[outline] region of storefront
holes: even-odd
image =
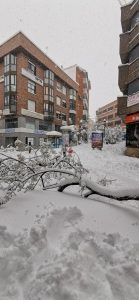
[[[139,157],[139,113],[134,113],[136,114],[128,115],[126,117],[126,140],[127,154],[132,156],[136,156]]]

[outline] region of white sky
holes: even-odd
[[[65,67],[75,64],[79,65],[87,70],[91,81],[92,89],[90,96],[90,115],[94,117],[96,109],[105,104],[116,99],[120,92],[118,86],[118,64],[120,64],[119,49],[119,34],[121,33],[120,16],[120,6],[117,0],[12,0],[0,0],[0,44],[12,35],[21,30],[34,42],[53,59],[56,63]]]

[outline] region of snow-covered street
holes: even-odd
[[[43,191],[36,190],[28,192],[25,194],[21,193],[5,205],[0,208],[0,300],[104,300],[139,300],[139,202],[133,200],[120,202],[96,195],[92,195],[87,199],[80,197],[79,188],[71,186],[62,193],[55,190]],[[110,189],[126,188],[130,189],[138,188],[139,180],[139,159],[127,157],[123,155],[124,145],[123,143],[112,145],[104,145],[103,151],[97,150],[92,150],[89,144],[83,144],[73,148],[78,154],[85,168],[89,170],[88,177],[93,181],[102,185],[106,185]]]

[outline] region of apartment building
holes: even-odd
[[[122,34],[120,34],[120,54],[122,63],[119,67],[119,85],[121,92],[122,90],[123,96],[118,98],[118,115],[125,121],[126,125],[126,140],[127,152],[126,150],[127,155],[135,156],[139,157],[139,0],[135,0],[124,6],[121,9],[121,14]]]
[[[3,44],[0,47],[0,145],[14,144],[15,139],[18,137],[22,142],[27,144],[30,142],[35,146],[39,145],[40,141],[46,137],[46,131],[59,130],[62,125],[76,124],[76,119],[72,116],[76,115],[76,101],[79,102],[78,93],[79,85],[45,54],[31,41],[21,32],[19,32]]]
[[[117,114],[117,100],[113,100],[115,101],[110,102],[107,104],[103,106],[96,111],[96,119],[98,126],[99,124],[102,125],[111,127],[115,127],[117,125],[124,126],[124,125],[121,119]]]
[[[88,72],[79,66],[78,65],[74,65],[64,69],[64,70],[74,81],[78,83],[78,94],[76,100],[75,106],[74,108],[71,100],[70,103],[70,117],[72,121],[72,118],[75,122],[77,127],[81,126],[80,125],[80,122],[86,123],[88,122],[89,114],[89,92],[91,88],[91,83],[88,77]]]

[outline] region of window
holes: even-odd
[[[29,145],[29,142],[33,147],[34,143],[34,138],[28,137],[26,137],[25,140],[25,144],[28,145]]]
[[[28,80],[28,92],[32,93],[33,94],[37,93],[36,92],[36,84],[32,81]]]
[[[76,100],[76,90],[72,89],[69,90],[70,99],[72,99]]]
[[[57,96],[56,99],[56,104],[60,106],[61,104],[61,98]]]
[[[47,123],[45,122],[40,122],[39,125],[39,130],[42,130],[47,131],[48,127]]]
[[[76,109],[75,106],[75,101],[74,100],[70,100],[70,110],[75,110]]]
[[[35,101],[29,100],[28,101],[28,110],[35,112]]]
[[[6,95],[4,99],[4,107],[7,108],[9,107],[9,95]]]
[[[15,93],[16,89],[16,75],[11,75],[11,91],[14,91]]]
[[[53,114],[54,112],[54,105],[50,103],[48,104],[49,103],[44,103],[44,111],[46,112],[50,112],[48,113]]]
[[[66,87],[64,86],[63,85],[62,90],[63,94],[66,95]]]
[[[30,61],[28,61],[28,70],[35,75],[36,75],[36,66]]]
[[[109,111],[113,110],[113,107],[108,107],[108,111]]]
[[[139,45],[138,45],[130,52],[129,57],[129,63],[130,63],[139,57]]]
[[[74,125],[75,123],[75,114],[70,114],[71,124]]]
[[[113,119],[113,115],[109,115],[108,118],[109,119]]]
[[[53,102],[54,100],[54,92],[53,88],[47,86],[45,87],[44,88],[44,100],[47,100]]]
[[[139,23],[139,11],[137,11],[132,18],[131,23],[131,28],[129,29],[132,29],[135,25]]]
[[[62,105],[65,109],[66,107],[66,100],[63,99],[62,101]]]
[[[61,120],[61,113],[57,111],[56,112],[56,118]]]
[[[30,119],[31,120],[26,120],[26,128],[30,129],[35,130],[35,121]]]
[[[10,95],[10,111],[11,113],[15,113],[16,111],[16,95]]]
[[[45,79],[45,83],[49,84],[53,86],[54,84],[54,73],[52,71],[48,70],[46,70],[44,74]]]
[[[16,71],[16,56],[12,54],[10,56],[10,60],[11,66],[10,64],[11,70],[12,71]]]
[[[129,83],[128,88],[128,95],[133,95],[131,94],[135,93],[139,91],[139,79],[135,79],[135,80]]]
[[[5,75],[7,76],[4,76],[4,80],[5,92],[9,92],[10,88],[10,79],[9,75]]]
[[[66,114],[63,114],[62,112],[62,120],[66,121]]]
[[[56,85],[57,90],[61,92],[62,92],[65,96],[67,91],[66,88],[61,82],[57,81],[57,87]]]
[[[4,70],[5,74],[7,72],[9,72],[10,66],[10,55],[9,54],[5,56],[4,59]]]
[[[44,111],[47,112],[48,112],[48,103],[45,103],[44,101]]]
[[[9,54],[5,56],[4,59],[4,71],[5,73],[11,71],[9,70],[13,71],[16,71],[16,56],[12,54]]]
[[[18,119],[16,118],[6,118],[5,121],[5,126],[6,130],[8,128],[18,128]]]
[[[54,112],[54,108],[53,104],[51,104],[49,103],[48,109],[51,114],[55,113]]]

